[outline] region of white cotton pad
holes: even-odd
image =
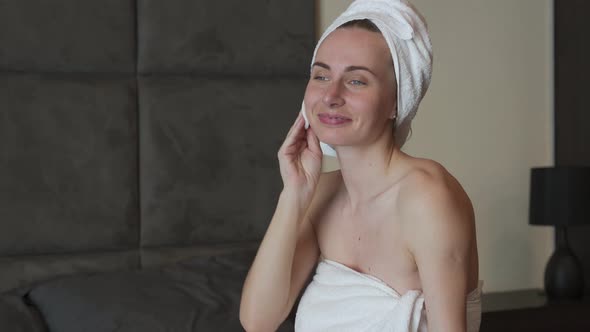
[[[300,111],[303,116],[305,123],[304,128],[307,129],[309,128],[310,124],[308,119],[306,113],[304,102],[302,102],[301,110]]]
[[[320,141],[320,147],[322,151],[325,156],[337,157],[337,154],[333,147],[327,144]],[[303,102],[300,111],[302,114],[305,121],[305,129],[309,128],[310,124],[306,114],[305,106]]]

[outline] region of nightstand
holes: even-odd
[[[495,332],[526,331],[547,332],[559,331],[586,332],[590,331],[590,298],[588,294],[584,299],[577,301],[552,302],[547,299],[543,291],[539,289],[527,289],[517,291],[486,293],[482,294],[482,320],[480,332]]]

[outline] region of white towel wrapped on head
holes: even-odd
[[[397,87],[397,117],[395,121],[395,136],[397,144],[401,147],[405,142],[410,130],[411,122],[417,111],[418,107],[428,88],[431,80],[433,56],[431,43],[426,22],[421,14],[406,0],[356,0],[328,27],[319,40],[314,51],[311,63],[313,65],[319,46],[330,33],[345,23],[356,20],[368,19],[379,28],[390,50],[394,64]],[[329,145],[322,143],[321,147],[325,155],[336,156],[336,152]],[[303,104],[301,111],[305,118],[307,129],[309,122]],[[390,118],[394,118],[396,110],[393,109]]]

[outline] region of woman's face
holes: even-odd
[[[333,145],[359,145],[371,143],[387,129],[390,134],[393,123],[389,118],[396,106],[396,84],[392,58],[385,40],[381,34],[356,27],[347,27],[334,30],[322,43],[317,52],[304,98],[306,110],[311,126],[320,140]]]

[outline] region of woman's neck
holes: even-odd
[[[390,181],[399,168],[401,158],[404,154],[397,146],[392,138],[380,140],[369,146],[356,147],[346,146],[337,147],[338,158],[340,165],[340,169],[347,194],[351,210],[356,211],[361,207],[388,189],[392,185]]]

